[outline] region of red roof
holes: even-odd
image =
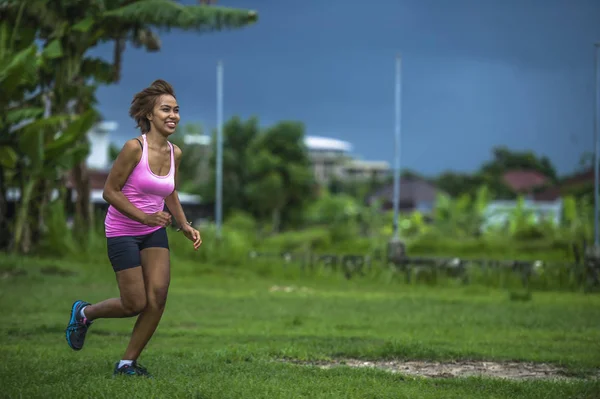
[[[515,192],[519,192],[530,191],[547,183],[548,183],[549,179],[538,171],[526,170],[516,171],[510,171],[504,174],[503,179],[504,183]]]
[[[558,199],[561,195],[563,190],[568,189],[573,186],[586,183],[590,183],[594,181],[594,172],[592,167],[590,169],[572,176],[563,180],[562,184],[550,187],[542,192],[538,193],[534,196],[536,200],[554,200]]]
[[[594,172],[593,168],[588,168],[590,169],[576,174],[566,179],[562,182],[562,185],[571,185],[589,182],[593,182],[594,180]]]

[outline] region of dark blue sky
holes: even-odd
[[[360,1],[336,0],[259,0],[255,1],[221,0],[219,5],[255,9],[260,13],[259,23],[245,29],[201,35],[176,31],[162,34],[163,51],[149,54],[130,46],[126,51],[121,83],[99,89],[100,109],[106,119],[119,121],[119,136],[112,138],[118,145],[137,134],[127,114],[132,95],[159,77],[174,84],[184,122],[199,122],[209,129],[214,128],[216,117],[216,61],[222,58],[225,66],[224,117],[257,115],[264,125],[291,118],[305,122],[307,135],[323,135],[351,141],[357,154],[367,159],[393,161],[394,108],[394,58],[397,51],[403,55],[402,165],[430,175],[447,169],[470,171],[490,157],[491,147],[504,144],[515,150],[530,149],[550,157],[561,173],[573,172],[583,151],[593,149],[594,91],[594,42],[600,41],[600,0],[398,0]],[[112,49],[102,47],[94,53],[110,56]]]

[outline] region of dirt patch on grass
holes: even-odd
[[[541,363],[474,361],[435,362],[425,361],[368,361],[353,359],[341,359],[332,361],[318,361],[308,362],[285,360],[285,362],[322,368],[327,369],[335,367],[372,368],[405,375],[432,378],[454,378],[478,376],[516,380],[549,379],[591,378],[595,379],[600,378],[600,369],[591,374],[574,374],[564,369],[549,364]]]
[[[313,292],[313,290],[309,288],[305,287],[287,286],[279,286],[275,285],[271,287],[270,287],[269,291],[272,292],[283,292],[290,293],[294,292],[307,293]]]

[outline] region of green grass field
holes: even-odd
[[[507,291],[474,286],[441,288],[412,286],[380,279],[345,280],[331,275],[313,279],[292,271],[265,275],[254,271],[173,261],[173,275],[167,308],[161,324],[139,361],[156,377],[152,380],[112,378],[113,363],[122,357],[134,319],[98,320],[90,330],[84,350],[75,353],[66,344],[64,333],[72,301],[79,298],[92,302],[119,294],[108,261],[95,264],[36,259],[0,257],[0,396],[30,398],[119,398],[472,398],[600,398],[600,381],[589,376],[600,369],[600,296],[571,293],[533,293],[532,301],[511,301]],[[565,368],[568,380],[508,380],[479,377],[459,378],[424,378],[365,368],[340,367],[328,369],[288,363],[280,360],[323,361],[348,358],[456,361],[470,359],[546,362]],[[272,289],[276,286],[306,287],[290,292]]]

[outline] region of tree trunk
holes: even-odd
[[[31,248],[31,241],[30,236],[31,230],[29,227],[29,213],[31,200],[34,189],[36,185],[36,179],[30,177],[21,188],[21,194],[16,213],[12,248],[13,252],[28,253]]]
[[[77,197],[75,204],[75,218],[74,229],[76,234],[82,234],[78,237],[87,237],[93,225],[93,211],[90,200],[91,198],[91,187],[88,166],[85,157],[82,161],[75,165],[73,169],[73,176]],[[79,116],[84,113],[89,105],[80,99],[75,106],[76,112]],[[114,54],[119,57],[119,65],[120,63],[120,56],[124,49],[124,41],[116,42],[115,53],[119,47],[121,52]],[[85,81],[80,77],[77,84],[84,85]],[[86,131],[86,135],[79,140],[86,142],[88,140]],[[115,67],[115,72],[118,76],[120,72]]]
[[[58,197],[57,199],[63,208],[65,217],[65,221],[67,224],[69,217],[70,209],[69,205],[70,193],[70,189],[67,188],[67,178],[63,175],[60,179],[60,183],[58,189]]]
[[[46,212],[46,208],[50,200],[52,192],[51,191],[52,186],[48,180],[42,178],[36,186],[32,198],[32,204],[30,213],[32,216],[30,221],[32,242],[39,242],[45,234],[47,230],[46,219],[45,220]]]
[[[10,241],[9,238],[10,234],[9,230],[8,217],[8,207],[6,195],[6,189],[7,189],[5,181],[4,170],[0,164],[0,251],[7,249]]]
[[[277,233],[279,232],[281,217],[281,212],[280,208],[274,208],[272,211],[272,233],[276,234]]]
[[[114,82],[120,82],[122,63],[122,55],[125,49],[126,45],[126,41],[122,38],[118,38],[114,40],[113,59],[114,71],[113,78]]]
[[[75,166],[73,170],[73,175],[77,196],[75,206],[75,229],[77,234],[87,234],[92,224],[92,213],[90,201],[91,190],[89,176],[89,172],[85,160]]]

